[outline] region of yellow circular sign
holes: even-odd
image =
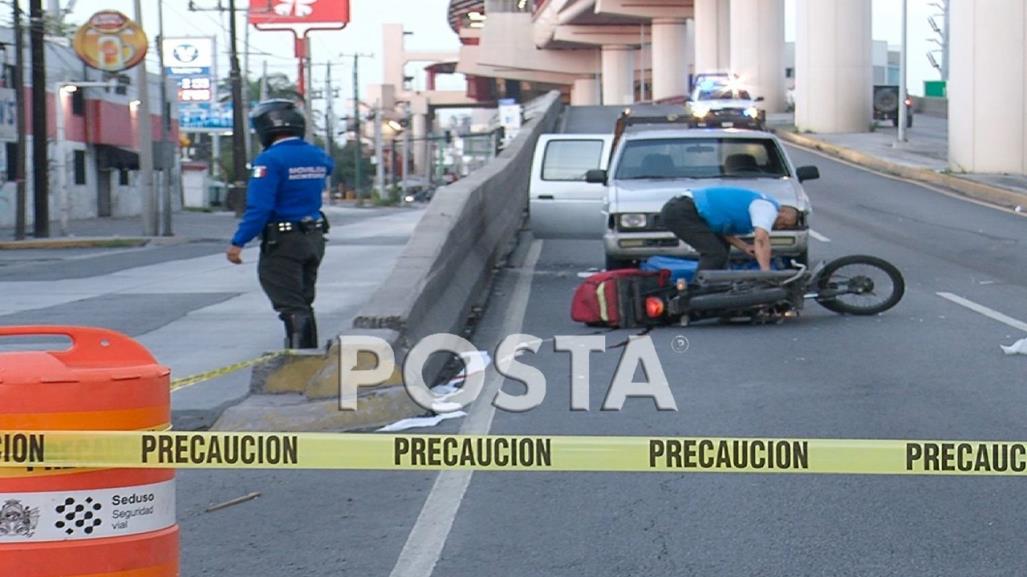
[[[73,42],[76,53],[88,66],[107,72],[116,72],[132,68],[141,62],[147,53],[148,40],[142,28],[135,22],[120,12],[112,10],[96,12],[76,33]]]

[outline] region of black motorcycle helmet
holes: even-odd
[[[285,136],[304,137],[306,129],[306,120],[294,102],[286,99],[272,99],[258,103],[250,113],[250,121],[263,147],[268,148],[278,137]]]

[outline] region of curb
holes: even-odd
[[[144,246],[150,243],[154,239],[143,237],[95,237],[91,238],[75,238],[31,239],[12,241],[0,241],[0,250],[37,249],[63,249],[86,248],[132,248]]]
[[[771,131],[783,140],[796,145],[824,153],[878,172],[914,181],[946,188],[962,196],[1012,210],[1021,207],[1027,206],[1027,194],[978,182],[926,168],[911,166],[892,162],[859,151],[825,142],[812,137],[779,128],[775,128]]]
[[[386,329],[350,329],[341,334],[381,338],[390,344],[396,355],[397,368],[388,380],[376,386],[358,388],[358,411],[339,410],[339,357],[337,340],[326,350],[297,353],[271,358],[253,367],[251,379],[251,395],[240,403],[225,410],[213,426],[212,430],[350,431],[385,425],[405,418],[423,415],[428,412],[410,399],[403,384],[401,371],[402,361],[401,337],[399,332]],[[372,369],[378,362],[371,354],[358,356],[358,368]]]

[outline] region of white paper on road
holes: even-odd
[[[458,355],[463,359],[465,366],[456,376],[446,383],[430,388],[436,398],[432,405],[432,411],[439,414],[433,416],[404,419],[379,429],[378,432],[393,432],[413,428],[433,427],[445,420],[467,416],[461,404],[447,400],[461,391],[461,387],[468,374],[475,374],[484,372],[491,363],[492,359],[488,352],[480,350],[472,353],[462,353]]]
[[[467,413],[463,411],[455,411],[441,414],[429,417],[421,417],[404,419],[378,429],[378,432],[395,432],[413,428],[420,428],[433,427],[446,420],[454,418],[460,418],[466,416]]]
[[[1022,354],[1027,355],[1027,337],[1019,340],[1012,345],[1008,346],[1000,345],[1003,352],[1007,355]]]

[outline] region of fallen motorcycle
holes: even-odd
[[[639,295],[637,317],[645,324],[666,324],[677,322],[683,325],[704,319],[743,320],[754,323],[779,322],[788,317],[797,315],[807,300],[813,300],[827,309],[840,314],[861,315],[875,315],[890,309],[900,301],[905,291],[905,282],[899,270],[883,259],[864,255],[850,255],[820,264],[811,270],[801,265],[797,269],[769,271],[735,270],[711,270],[698,272],[691,283],[681,279],[670,285]]]

